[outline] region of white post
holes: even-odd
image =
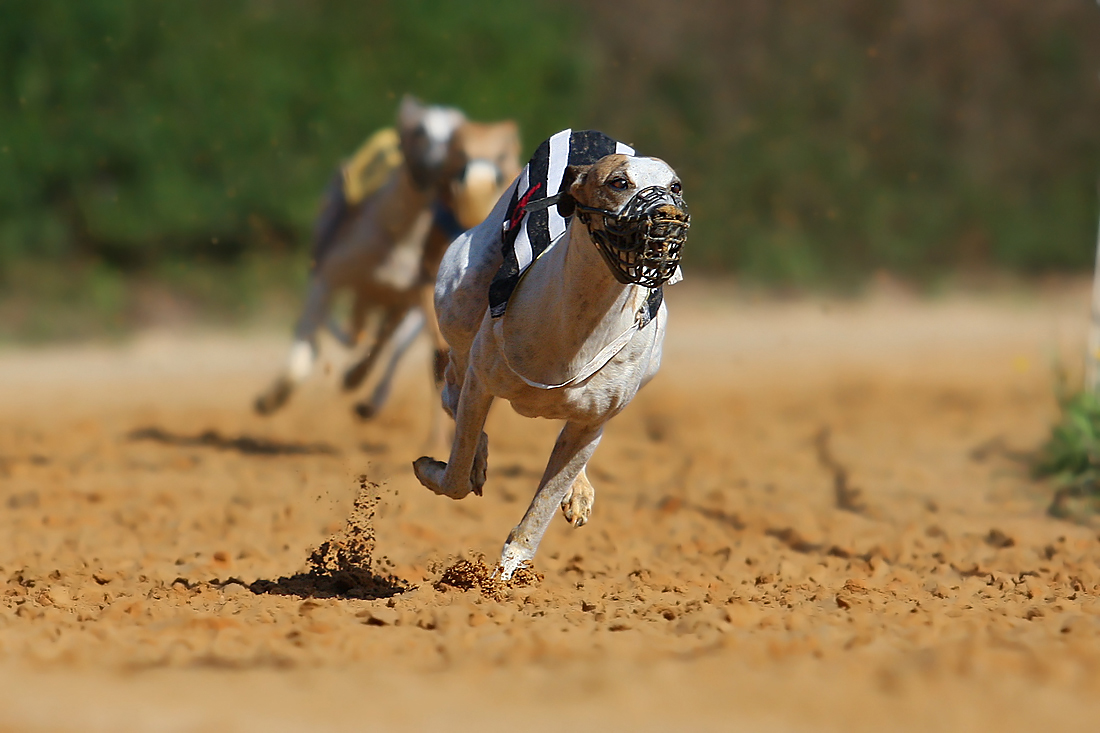
[[[1100,390],[1100,233],[1098,233],[1097,248],[1097,257],[1094,267],[1094,278],[1093,282],[1088,347],[1086,358],[1085,391],[1095,394]]]

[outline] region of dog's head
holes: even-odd
[[[397,126],[404,160],[414,182],[422,190],[428,189],[438,181],[447,159],[449,144],[455,132],[465,121],[465,115],[456,108],[434,105],[427,105],[411,95],[405,95],[400,104],[397,117]]]
[[[521,146],[518,127],[514,121],[507,120],[493,123],[464,122],[455,132],[451,139],[444,171],[442,196],[451,207],[459,224],[465,229],[477,226],[487,217],[502,194],[520,171],[519,155]]]
[[[679,264],[690,223],[690,216],[682,196],[681,182],[675,171],[661,159],[611,154],[588,166],[570,166],[566,169],[557,210],[564,218],[576,214],[585,225],[605,261],[620,282],[641,284],[647,287],[658,287],[671,278]]]

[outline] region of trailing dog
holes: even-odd
[[[575,528],[590,519],[595,494],[585,470],[608,421],[622,410],[659,369],[667,316],[662,287],[680,280],[679,262],[690,222],[677,173],[661,159],[636,156],[633,149],[598,132],[565,130],[545,141],[484,222],[455,240],[443,256],[435,289],[435,306],[440,329],[450,349],[442,397],[444,409],[457,423],[448,463],[423,456],[412,464],[418,480],[431,491],[456,499],[481,492],[486,479],[488,441],[483,429],[492,400],[503,397],[522,416],[566,420],[529,508],[505,542],[497,571],[503,580],[532,559],[558,506]]]
[[[400,104],[396,128],[377,132],[342,167],[327,190],[315,229],[311,272],[305,305],[295,328],[294,341],[284,369],[271,386],[254,401],[257,412],[268,415],[284,405],[297,386],[309,376],[317,355],[316,332],[325,324],[346,347],[360,344],[369,313],[378,312],[374,335],[363,357],[345,372],[343,383],[346,390],[358,388],[375,366],[388,343],[393,342],[388,364],[371,395],[354,408],[361,417],[371,417],[384,404],[398,361],[426,323],[430,322],[436,344],[436,389],[442,382],[442,342],[430,314],[435,273],[447,244],[461,232],[481,222],[519,169],[519,135],[515,122],[472,123],[457,109],[423,104],[407,95]],[[348,331],[342,333],[329,316],[333,295],[344,288],[354,292]]]

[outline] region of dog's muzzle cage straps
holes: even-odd
[[[619,282],[625,284],[637,284],[650,288],[660,287],[671,278],[679,264],[690,223],[690,216],[683,198],[660,186],[652,186],[636,192],[618,214],[602,209],[576,204],[578,215],[587,228],[599,251]],[[602,216],[602,229],[592,229],[592,216]]]

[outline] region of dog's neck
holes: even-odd
[[[401,166],[395,173],[387,187],[374,199],[372,205],[377,213],[377,224],[395,240],[399,240],[408,234],[428,205],[435,192],[430,189],[426,191],[419,189],[405,166]]]
[[[526,377],[550,383],[558,383],[570,379],[605,347],[632,325],[649,292],[643,287],[619,284],[601,257],[585,225],[574,217],[565,235],[533,264],[509,302],[504,324],[505,344],[509,361]]]

